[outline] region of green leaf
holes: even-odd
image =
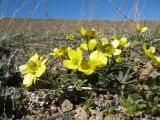
[[[94,101],[91,97],[89,98],[85,101],[84,106],[89,109],[90,108],[92,108],[94,103]]]

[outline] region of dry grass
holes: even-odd
[[[13,31],[32,32],[40,32],[51,31],[54,33],[74,33],[76,27],[80,25],[82,25],[89,28],[94,28],[100,32],[109,33],[120,31],[127,32],[133,32],[134,30],[134,25],[132,22],[128,21],[99,21],[95,20],[89,21],[81,21],[81,22],[77,20],[69,20],[51,19],[13,19],[13,20],[9,27],[9,31]],[[142,23],[152,30],[158,27],[160,27],[160,21],[141,21]],[[3,18],[5,19],[0,19],[0,30],[6,32],[10,19],[8,18]]]

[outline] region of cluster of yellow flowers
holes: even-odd
[[[66,68],[71,69],[77,70],[82,72],[87,75],[89,75],[93,73],[98,69],[102,68],[106,66],[109,58],[113,56],[117,56],[121,54],[122,50],[123,49],[129,47],[130,45],[126,38],[122,37],[123,38],[114,38],[114,39],[110,41],[106,38],[96,39],[96,37],[99,33],[94,30],[96,29],[87,30],[82,27],[78,27],[77,32],[80,34],[83,41],[80,45],[80,46],[76,48],[76,50],[73,49],[69,47],[63,46],[58,47],[60,48],[55,48],[51,54],[52,55],[58,57],[62,57],[62,56],[67,59],[64,59],[63,64]],[[117,57],[116,62],[118,63],[120,63],[124,60],[120,57]],[[88,56],[83,56],[84,54],[82,53],[88,53]],[[68,57],[67,55],[68,53]]]
[[[62,45],[58,48],[56,48],[49,54],[55,57],[64,57],[63,64],[66,68],[80,71],[87,75],[89,75],[93,73],[98,69],[100,69],[106,66],[109,58],[114,57],[117,63],[121,63],[124,59],[119,56],[121,54],[123,49],[129,47],[130,45],[130,41],[129,43],[125,37],[121,38],[117,36],[112,36],[112,40],[108,40],[107,38],[103,37],[102,38],[96,37],[100,34],[93,29],[88,30],[83,28],[84,27],[80,27],[76,30],[80,35],[82,39],[83,43],[81,43],[79,47],[76,48],[76,50],[66,46]],[[20,65],[19,70],[24,76],[23,84],[27,87],[29,87],[33,85],[31,84],[35,84],[37,78],[41,76],[44,72],[46,68],[45,62],[46,63],[48,59],[49,58],[46,58],[42,57],[36,53],[35,55],[31,57],[27,63],[28,64]],[[148,50],[145,43],[143,47],[146,56],[152,59],[155,65],[160,66],[160,57],[158,57],[154,55],[155,51],[155,47],[150,47]],[[136,28],[137,31],[142,33],[146,31],[148,27],[142,27],[138,24],[137,23]],[[66,40],[71,40],[75,39],[75,36],[71,34],[66,35]],[[82,54],[87,52],[88,56],[85,54],[86,55]]]
[[[151,46],[149,47],[148,48],[146,43],[145,42],[142,46],[143,50],[144,50],[144,54],[150,59],[151,59],[154,65],[158,67],[160,67],[160,57],[156,55],[155,56],[155,51],[156,51],[155,47]]]

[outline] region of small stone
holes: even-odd
[[[55,114],[54,113],[58,112],[58,111],[57,107],[53,106],[51,106],[50,109],[51,110],[51,114]]]
[[[79,106],[76,110],[77,115],[76,113],[75,118],[77,120],[88,120],[89,116],[87,112],[84,108],[80,107]]]
[[[157,118],[156,119],[156,120],[160,120],[160,117],[159,117]]]
[[[65,101],[61,104],[62,112],[67,112],[72,110],[73,109],[73,105],[70,101],[66,99],[67,100],[63,100]]]
[[[149,89],[150,88],[146,85],[144,85],[142,89],[145,89],[143,90],[148,91]]]
[[[96,115],[96,120],[103,120],[104,113],[102,112],[97,112]]]

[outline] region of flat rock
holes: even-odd
[[[84,108],[80,107],[79,106],[76,110],[76,112],[75,119],[78,120],[88,120],[89,118],[89,116],[87,112]]]
[[[61,105],[62,112],[67,112],[72,110],[73,109],[73,105],[70,101],[66,99],[65,101],[64,99],[64,101]]]

